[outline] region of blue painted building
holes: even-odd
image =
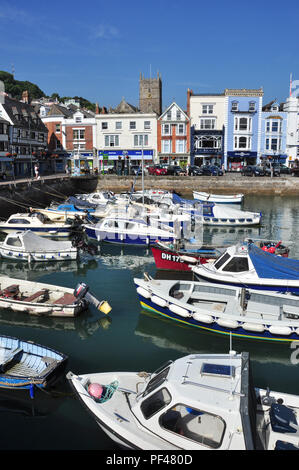
[[[277,162],[285,164],[288,156],[286,148],[287,128],[287,119],[288,113],[283,111],[283,106],[275,101],[273,101],[264,106],[261,118],[261,161],[268,161]]]
[[[224,148],[224,165],[226,169],[238,171],[244,166],[259,163],[261,154],[260,150],[261,140],[261,121],[263,89],[225,89],[226,102]]]

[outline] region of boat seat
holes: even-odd
[[[23,349],[19,347],[15,349],[9,352],[9,353],[4,359],[1,363],[0,366],[1,371],[4,372],[5,369],[7,365],[13,361],[17,356],[18,355],[23,352]]]
[[[19,285],[14,284],[12,285],[7,287],[0,291],[0,296],[7,297],[16,297],[19,293]]]
[[[53,303],[58,304],[66,305],[70,304],[74,304],[77,300],[77,299],[74,295],[67,293],[66,292],[63,296],[53,302]]]
[[[30,296],[25,298],[24,301],[28,302],[32,302],[38,298],[39,297],[45,295],[48,291],[48,289],[43,289],[39,291],[38,291]]]
[[[269,412],[271,427],[274,432],[285,433],[297,433],[298,429],[298,425],[295,413],[292,409],[282,404],[278,403],[272,404]]]
[[[261,316],[264,315],[270,315],[278,318],[280,314],[280,307],[276,305],[274,305],[256,302],[249,300],[247,306],[247,312],[251,312],[260,314]]]
[[[298,318],[299,316],[299,308],[295,306],[288,305],[284,305],[282,306],[283,312],[288,318],[288,316],[291,318]]]

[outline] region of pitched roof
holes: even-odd
[[[126,102],[123,98],[119,105],[113,110],[111,111],[118,114],[135,113],[139,112],[138,108]]]
[[[46,127],[35,110],[34,107],[29,104],[25,103],[9,97],[5,95],[5,102],[3,103],[3,107],[7,113],[11,121],[15,126],[22,127],[28,129],[29,125],[31,130],[46,132],[48,131]]]
[[[48,114],[47,113],[47,117],[51,116],[63,117],[70,117],[73,115],[74,111],[70,110],[67,108],[63,106],[59,105],[55,103],[56,104],[51,105],[51,108]],[[76,107],[76,111],[78,110]]]

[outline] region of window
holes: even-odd
[[[235,272],[239,272],[248,271],[249,267],[248,265],[248,261],[246,257],[236,257],[236,256],[232,258],[223,269],[223,271]]]
[[[119,146],[119,136],[117,135],[105,135],[105,147],[112,147]]]
[[[117,130],[121,130],[122,128],[122,122],[120,121],[116,121],[115,124],[115,129]]]
[[[85,138],[85,129],[73,129],[73,140],[84,140]]]
[[[178,140],[176,140],[176,153],[185,153],[186,151],[186,141],[182,139]]]
[[[275,138],[266,138],[265,143],[265,149],[268,150],[272,150],[274,151],[281,150],[281,139]]]
[[[177,124],[176,129],[176,134],[179,135],[186,135],[186,128],[185,124]]]
[[[169,404],[171,400],[171,396],[166,388],[162,388],[142,402],[140,407],[142,412],[145,419],[149,419],[150,418],[159,411],[165,407]]]
[[[7,239],[6,244],[12,246],[21,247],[22,245],[22,244],[19,238],[12,238],[12,237]]]
[[[75,122],[78,123],[82,122],[82,116],[76,116],[75,118]]]
[[[171,135],[171,128],[170,124],[163,124],[162,127],[162,135]]]
[[[176,120],[179,120],[177,121],[181,120],[181,113],[178,109],[176,112]]]
[[[280,120],[274,120],[270,119],[266,121],[266,132],[268,133],[272,132],[273,133],[281,133],[282,129],[282,121]]]
[[[171,110],[167,112],[166,118],[167,120],[171,120],[172,116]]]
[[[203,130],[211,130],[215,128],[215,124],[216,120],[214,119],[201,119],[200,122],[200,129]]]
[[[250,112],[254,112],[256,109],[256,103],[254,101],[250,101],[252,102],[249,102],[249,110]]]
[[[62,132],[61,131],[61,125],[60,124],[56,124],[55,128],[55,132],[58,133]]]
[[[203,104],[202,107],[202,114],[213,114],[213,111],[214,105],[210,104]]]
[[[250,132],[251,130],[252,123],[252,119],[247,117],[235,117],[235,131],[245,131]]]
[[[107,130],[108,128],[108,122],[102,122],[101,128],[103,129],[101,130]]]
[[[214,265],[217,270],[230,258],[230,255],[227,253],[226,253],[223,255],[215,261]]]
[[[196,148],[209,148],[213,149],[214,148],[221,149],[222,141],[222,137],[220,136],[200,136],[200,137],[196,143]]]
[[[132,130],[136,129],[136,121],[130,121],[129,126],[130,130]]]
[[[135,136],[134,134],[134,146],[137,147],[148,146],[148,135],[146,134],[142,135],[141,133],[140,135],[136,134]]]
[[[144,121],[144,129],[147,130],[151,129],[151,122],[149,121]]]
[[[171,140],[162,140],[162,153],[171,153]]]
[[[238,101],[233,101],[232,104],[231,111],[235,112],[238,111]]]
[[[166,429],[171,432],[177,433],[180,437],[190,439],[213,449],[219,448],[221,445],[225,431],[226,425],[224,420],[219,415],[212,414],[200,409],[196,409],[184,404],[178,403],[163,414],[160,419],[160,423],[161,427]]]

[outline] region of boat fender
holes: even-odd
[[[167,305],[167,304],[166,300],[154,295],[151,297],[151,301],[156,304],[162,307],[166,307]]]
[[[88,392],[90,396],[96,399],[100,399],[102,395],[103,391],[103,387],[100,384],[96,383],[90,383],[88,387]]]
[[[260,333],[264,332],[265,328],[264,325],[260,324],[248,323],[244,323],[241,325],[243,329],[250,331],[256,332],[260,332]]]
[[[195,319],[197,321],[210,324],[211,322],[212,324],[214,320],[212,316],[203,313],[199,313],[197,312],[193,314],[193,319]]]
[[[277,335],[289,335],[292,333],[292,329],[289,327],[270,326],[269,328],[269,332],[272,334]]]
[[[137,289],[137,293],[143,297],[149,299],[151,297],[151,293],[147,290],[139,286]]]
[[[223,319],[219,319],[218,321],[217,319],[217,324],[220,326],[227,328],[232,329],[238,328],[239,325],[237,321],[235,320]]]
[[[171,304],[169,306],[169,310],[178,315],[183,317],[187,317],[191,316],[189,311],[188,310],[181,307],[177,305]]]

